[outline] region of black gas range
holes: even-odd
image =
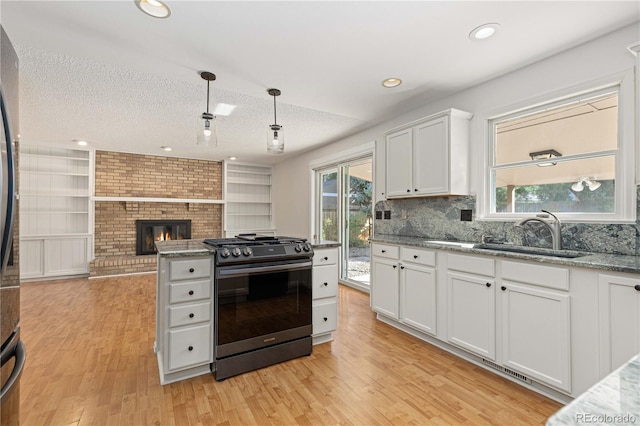
[[[208,239],[204,241],[215,248],[215,261],[214,286],[216,319],[214,344],[216,380],[222,380],[232,376],[298,357],[312,353],[312,265],[313,249],[305,239],[280,236],[267,236],[252,234],[240,234],[236,238]]]
[[[233,238],[209,239],[205,239],[204,242],[216,248],[215,262],[217,266],[266,262],[295,260],[298,259],[308,259],[313,257],[313,249],[306,239],[293,237],[281,236],[268,236],[256,234],[241,234]]]

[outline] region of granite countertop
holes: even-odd
[[[196,256],[211,255],[215,250],[213,247],[206,244],[201,240],[175,240],[171,241],[160,241],[156,242],[156,247],[159,255],[169,257]]]
[[[554,426],[578,424],[623,425],[640,425],[640,353],[622,366],[607,376],[588,390],[550,417],[547,421],[546,426]]]
[[[586,255],[574,258],[566,258],[533,254],[509,252],[471,247],[462,247],[437,243],[427,242],[428,238],[421,238],[390,235],[382,234],[370,238],[371,242],[387,243],[427,248],[439,249],[450,251],[502,257],[549,264],[554,264],[629,273],[640,273],[640,256],[621,255],[581,252]]]
[[[309,240],[309,242],[312,246],[314,249],[329,248],[340,247],[341,243],[334,241],[326,240],[313,239]]]

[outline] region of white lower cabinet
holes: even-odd
[[[599,312],[600,358],[600,372],[602,377],[620,366],[636,354],[640,353],[640,277],[629,274],[598,274],[598,284],[600,308]]]
[[[332,247],[314,249],[312,276],[312,318],[313,330],[312,334],[313,344],[319,344],[333,340],[332,332],[336,330],[337,326],[337,307],[338,277],[338,267],[339,247]]]
[[[194,256],[174,257],[158,256],[156,339],[155,346],[162,385],[211,372],[211,365],[214,359],[213,349],[214,315],[213,284],[213,256]]]
[[[406,325],[432,335],[436,335],[436,291],[435,252],[429,250],[374,244],[372,248],[373,257],[372,266],[374,281],[371,292],[371,302],[373,310],[384,316],[397,320]]]
[[[570,349],[570,310],[569,295],[554,291],[503,281],[501,287],[502,365],[517,371],[531,378],[565,391],[571,392]]]
[[[447,254],[447,338],[448,342],[474,353],[484,358],[494,361],[496,348],[494,261],[490,259],[456,254]]]

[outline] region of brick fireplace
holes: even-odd
[[[156,255],[136,255],[136,220],[168,221],[181,220],[191,220],[191,239],[222,238],[222,204],[211,203],[222,198],[222,163],[218,162],[100,151],[96,151],[96,197],[100,200],[95,202],[95,229],[94,248],[95,258],[90,265],[90,276],[101,276],[154,271],[156,267]],[[185,199],[189,202],[179,202],[175,200]]]

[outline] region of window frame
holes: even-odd
[[[636,217],[635,157],[636,153],[635,128],[634,81],[634,70],[628,70],[605,78],[549,93],[539,97],[523,101],[513,105],[501,108],[481,118],[484,136],[484,149],[481,185],[478,189],[478,219],[486,220],[510,221],[532,216],[532,213],[493,212],[495,194],[493,190],[493,172],[500,169],[542,163],[546,160],[518,162],[495,166],[495,135],[494,124],[515,117],[538,112],[608,92],[617,91],[618,97],[618,141],[616,149],[599,151],[595,153],[570,155],[554,159],[562,162],[614,154],[616,167],[615,177],[616,185],[614,213],[571,213],[553,212],[562,220],[568,222],[619,223],[635,223]]]

